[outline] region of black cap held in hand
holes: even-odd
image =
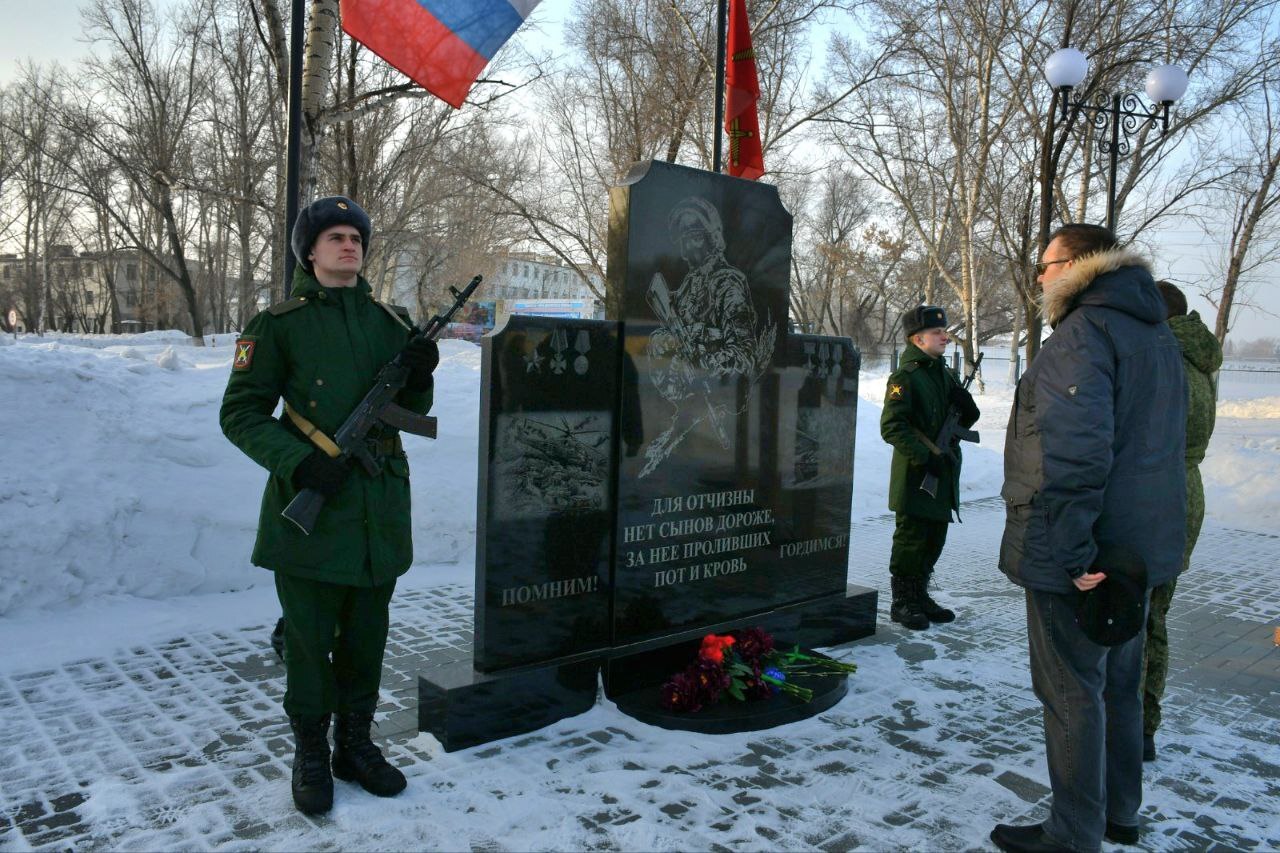
[[[371,220],[365,211],[351,199],[341,196],[331,196],[315,200],[298,214],[291,237],[291,247],[297,262],[309,275],[314,272],[309,256],[317,238],[324,230],[337,225],[349,225],[357,229],[360,235],[364,254],[367,255],[371,238]]]
[[[1076,610],[1077,622],[1086,637],[1096,644],[1110,647],[1119,645],[1133,638],[1144,628],[1147,585],[1147,570],[1143,558],[1129,546],[1099,543],[1099,553],[1090,572],[1104,572],[1107,576],[1100,584],[1082,595]]]
[[[945,312],[942,308],[930,305],[921,305],[904,312],[901,319],[905,337],[909,338],[913,335],[930,328],[945,328],[948,324]]]

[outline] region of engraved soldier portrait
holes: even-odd
[[[647,352],[653,364],[651,375],[659,394],[675,407],[669,426],[645,449],[646,461],[641,477],[651,473],[698,423],[708,423],[722,448],[729,447],[727,418],[739,412],[731,394],[716,393],[726,377],[741,377],[753,386],[771,361],[777,331],[770,318],[759,324],[746,275],[726,258],[724,230],[719,212],[710,202],[698,197],[688,197],[676,204],[667,218],[670,238],[688,269],[674,293],[660,272],[653,275],[646,297],[660,324],[649,338]]]

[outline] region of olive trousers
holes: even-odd
[[[284,652],[287,679],[283,710],[291,717],[353,712],[373,713],[376,708],[389,622],[389,604],[396,582],[378,586],[360,587],[326,583],[275,572],[275,582],[285,621]]]
[[[935,520],[899,512],[896,517],[889,568],[892,577],[925,577],[931,573],[944,548],[949,522]]]

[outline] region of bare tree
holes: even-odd
[[[13,164],[14,182],[22,226],[21,241],[24,265],[20,305],[28,327],[40,332],[57,326],[52,317],[54,278],[51,274],[51,258],[55,245],[65,240],[72,223],[74,199],[66,187],[68,174],[67,161],[75,145],[73,138],[59,125],[58,116],[65,101],[63,74],[56,66],[49,70],[27,62],[22,66],[9,117],[9,129],[18,144],[18,156]]]
[[[134,245],[178,287],[185,302],[194,341],[203,345],[204,314],[188,259],[188,242],[193,212],[186,209],[190,201],[182,178],[192,175],[192,144],[198,111],[207,93],[206,69],[199,59],[200,36],[209,22],[210,7],[198,2],[162,21],[144,0],[96,0],[83,10],[87,35],[104,53],[89,60],[87,66],[98,86],[97,98],[77,110],[68,111],[67,124],[81,140],[111,162],[124,186],[102,187],[107,195],[93,197]],[[139,200],[154,217],[136,218],[129,215],[128,206]]]
[[[959,307],[964,320],[957,335],[970,362],[979,342],[989,336],[984,318],[994,313],[997,325],[1006,326],[1007,300],[996,296],[1001,289],[991,277],[992,257],[997,248],[991,223],[993,207],[1003,201],[1007,187],[997,166],[1009,155],[1009,143],[1023,116],[1019,97],[1036,73],[1025,54],[1025,27],[1042,28],[1044,15],[1017,0],[923,3],[914,0],[878,0],[873,6],[887,26],[886,49],[894,52],[887,65],[894,75],[866,88],[831,115],[832,141],[905,212],[932,270]],[[985,304],[994,297],[998,303],[993,310]],[[927,280],[923,296],[933,295]]]
[[[1236,151],[1236,169],[1224,183],[1218,197],[1223,209],[1230,212],[1229,240],[1223,250],[1219,281],[1208,286],[1206,295],[1218,310],[1214,333],[1220,342],[1225,343],[1238,305],[1249,304],[1250,291],[1260,278],[1262,269],[1280,261],[1280,182],[1276,179],[1280,164],[1280,76],[1270,76],[1254,98],[1240,105],[1237,128],[1230,135],[1231,144]]]
[[[507,215],[531,243],[543,246],[587,279],[605,275],[609,188],[620,183],[633,163],[653,159],[711,168],[713,157],[715,86],[715,5],[685,0],[581,0],[575,7],[575,26],[569,35],[570,59],[563,68],[540,85],[539,123],[516,141],[527,155],[511,182],[476,179],[504,202]],[[877,61],[858,57],[856,73],[841,85],[810,90],[806,80],[810,34],[819,18],[852,6],[842,0],[765,0],[747,3],[761,88],[761,140],[770,179],[779,183],[813,167],[795,168],[791,155],[809,127],[881,71]]]

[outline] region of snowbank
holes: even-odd
[[[270,574],[249,564],[265,473],[221,435],[216,418],[231,361],[231,336],[217,336],[212,347],[193,347],[181,331],[123,336],[26,336],[0,351],[0,432],[7,442],[0,483],[0,616],[28,608],[60,607],[116,595],[158,598],[233,590],[270,583]],[[414,522],[417,563],[455,563],[473,550],[479,349],[468,343],[447,341],[442,346],[437,412],[441,417],[441,438],[436,443],[410,436],[406,442],[413,467]]]

